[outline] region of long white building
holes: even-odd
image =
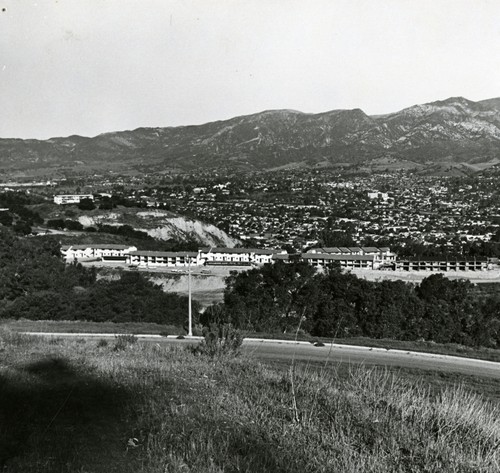
[[[230,265],[253,265],[251,264],[260,265],[273,262],[276,256],[282,254],[287,254],[286,250],[259,249],[253,248],[230,248],[212,247],[210,248],[205,248],[201,250],[201,257],[207,265],[213,265],[221,264]]]
[[[199,266],[203,264],[200,251],[196,252],[172,252],[150,251],[139,251],[135,250],[127,254],[126,259],[126,263],[131,266],[156,268],[161,267],[178,267]]]
[[[377,269],[394,264],[396,260],[397,255],[390,251],[389,247],[326,247],[324,248],[313,248],[306,253],[302,253],[301,258],[304,260],[317,267],[322,267],[334,264],[339,264],[341,268],[350,269],[356,268]]]
[[[69,263],[80,261],[91,260],[118,261],[125,262],[127,254],[133,251],[137,251],[137,247],[126,245],[110,244],[88,245],[82,244],[84,245],[65,245],[61,246],[61,254],[65,261]]]

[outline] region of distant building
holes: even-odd
[[[324,268],[332,266],[338,266],[343,269],[359,269],[413,271],[445,272],[454,271],[480,271],[491,270],[498,266],[498,258],[453,259],[429,258],[412,260],[408,259],[398,260],[396,254],[391,252],[389,247],[336,247],[314,248],[299,255],[289,255],[286,250],[272,249],[208,247],[200,249],[196,252],[177,252],[145,251],[139,250],[134,246],[111,244],[99,244],[97,245],[65,245],[61,247],[61,255],[67,263],[98,260],[139,267],[181,267],[211,265],[230,266],[258,266],[279,261],[285,262],[302,260],[317,268]]]
[[[396,261],[394,264],[394,269],[402,271],[437,271],[441,272],[458,271],[484,271],[492,268],[492,263],[489,259],[485,258],[463,259],[449,260],[437,258],[426,258],[424,259],[408,259]]]
[[[368,198],[373,200],[374,199],[380,199],[384,201],[387,201],[389,197],[388,193],[386,193],[375,191],[371,191],[373,192],[368,192]]]
[[[376,248],[376,247],[326,247],[322,248],[314,248],[302,254],[302,259],[307,261],[315,266],[323,266],[331,264],[336,261],[344,268],[362,268],[375,269],[392,264],[396,261],[397,255],[389,250],[391,249],[387,247]]]
[[[268,263],[272,263],[275,255],[282,254],[287,254],[286,250],[265,249],[247,248],[227,248],[213,247],[209,248],[201,249],[201,256],[207,265],[253,265],[251,264],[262,265]]]
[[[91,194],[82,194],[80,195],[58,195],[54,196],[54,203],[59,204],[57,205],[70,204],[79,204],[81,200],[86,199],[94,200],[94,196]]]
[[[135,250],[130,252],[126,256],[126,262],[128,265],[140,267],[189,267],[190,265],[197,266],[202,265],[203,262],[200,256],[201,252],[173,252],[151,251],[139,251]]]
[[[126,255],[131,252],[137,250],[136,246],[112,244],[101,244],[97,245],[65,245],[61,246],[61,253],[65,261],[69,263],[77,261],[93,260],[126,262]]]
[[[380,265],[376,265],[376,255],[343,254],[319,253],[310,253],[301,253],[301,259],[315,267],[325,268],[324,267],[339,265],[341,269],[355,269],[359,268],[366,269],[376,269]]]

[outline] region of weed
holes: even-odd
[[[105,339],[101,339],[96,343],[97,348],[103,348],[108,346],[108,341]]]
[[[136,336],[131,334],[123,334],[125,335],[121,335],[115,336],[116,340],[115,344],[113,348],[114,351],[119,351],[127,349],[129,346],[134,345],[137,341],[138,340]]]
[[[200,354],[208,356],[212,358],[228,355],[234,356],[239,354],[241,345],[243,341],[243,337],[240,331],[236,329],[230,324],[211,324],[210,327],[204,329],[204,338],[197,347],[188,347],[195,354]]]

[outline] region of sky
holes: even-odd
[[[73,135],[93,136],[105,132],[148,127],[160,127],[199,124],[272,109],[291,109],[317,114],[329,110],[360,108],[370,115],[394,112],[412,105],[458,96],[479,100],[500,96],[500,0],[35,0],[0,0],[0,138],[46,138]]]

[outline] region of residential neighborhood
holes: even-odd
[[[55,199],[63,200],[56,192],[82,190],[81,198],[93,194],[97,206],[135,205],[163,209],[214,224],[245,245],[260,248],[286,248],[301,252],[318,245],[370,246],[374,245],[403,247],[412,242],[432,248],[438,247],[459,253],[461,246],[500,240],[500,194],[497,183],[500,176],[500,169],[496,165],[479,174],[463,175],[421,175],[408,171],[368,173],[327,170],[284,170],[271,173],[257,172],[243,176],[228,172],[210,173],[200,172],[182,176],[142,177],[121,176],[112,181],[96,175],[79,181],[60,181],[48,190]]]

